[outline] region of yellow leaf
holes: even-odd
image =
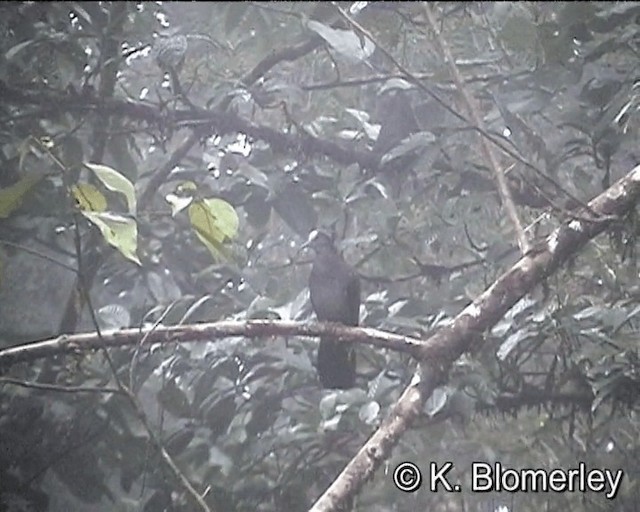
[[[78,184],[72,186],[72,194],[76,200],[80,209],[84,211],[99,212],[104,212],[107,207],[107,201],[104,195],[94,186],[90,184]]]
[[[191,223],[198,237],[209,250],[216,259],[221,256],[228,257],[228,254],[223,244],[227,241],[233,239],[237,235],[239,223],[238,217],[233,207],[224,200],[214,198],[212,199],[205,199],[192,203],[188,208],[188,212]]]

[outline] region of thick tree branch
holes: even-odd
[[[255,140],[262,140],[268,143],[274,152],[281,154],[303,154],[307,157],[325,156],[337,163],[346,165],[357,164],[363,169],[367,169],[373,174],[380,170],[379,159],[372,151],[359,151],[352,147],[316,137],[308,133],[288,134],[263,125],[255,124],[241,118],[233,112],[220,111],[216,108],[212,109],[190,108],[161,108],[156,105],[128,99],[101,99],[94,96],[62,93],[48,89],[20,89],[10,88],[0,80],[0,95],[6,103],[22,107],[31,106],[40,107],[39,115],[54,115],[61,110],[63,111],[125,117],[135,122],[153,126],[162,126],[169,131],[188,127],[194,131],[182,146],[175,151],[174,156],[183,156],[199,139],[214,133],[222,135],[233,133],[243,133]],[[574,205],[581,205],[580,201],[531,164],[517,155],[487,132],[478,128],[458,114],[459,117],[479,131],[483,136],[496,145],[506,154],[530,168],[565,194]],[[166,178],[166,169],[177,160],[172,156],[154,178],[154,184]],[[414,76],[409,74],[404,76],[430,93]],[[140,204],[148,204],[148,191]],[[439,97],[439,103],[446,105]],[[404,73],[410,73],[402,67]],[[155,190],[152,186],[147,189]]]

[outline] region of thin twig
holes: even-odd
[[[76,268],[61,261],[53,257],[24,245],[13,242],[6,240],[0,239],[0,244],[6,245],[17,249],[43,259],[51,262],[60,267],[70,271],[74,273],[78,273]]]
[[[164,182],[170,173],[187,154],[198,141],[202,137],[202,133],[198,130],[194,130],[188,137],[173,153],[161,168],[155,171],[141,195],[138,204],[140,211],[144,210],[150,202],[153,195]]]
[[[117,394],[123,394],[122,390],[117,388],[103,387],[79,386],[68,386],[48,384],[35,382],[23,381],[18,379],[6,377],[0,377],[0,384],[9,384],[27,388],[35,389],[43,391],[47,391],[67,393],[94,393]]]
[[[529,251],[530,246],[516,208],[503,170],[499,163],[492,146],[488,145],[487,138],[481,137],[480,142],[484,157],[489,163],[494,175],[502,203],[514,227],[521,253],[524,254]],[[431,29],[435,35],[435,41],[441,54],[448,66],[457,88],[460,93],[466,108],[469,113],[474,124],[482,131],[486,131],[486,127],[477,107],[467,89],[456,65],[454,57],[438,26],[430,6],[425,3],[424,12]]]
[[[588,206],[554,180],[549,177],[536,166],[509,148],[504,144],[498,138],[474,123],[443,100],[428,87],[424,85],[418,77],[404,66],[387,50],[378,42],[374,36],[361,25],[350,17],[340,6],[333,2],[340,14],[358,31],[363,35],[370,39],[381,52],[394,64],[399,71],[403,73],[405,78],[436,101],[441,106],[455,117],[480,134],[487,140],[504,152],[504,153],[534,172],[542,179],[549,183],[557,190],[588,211]],[[591,213],[595,215],[595,212],[588,212]]]

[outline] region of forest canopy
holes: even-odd
[[[637,330],[640,287],[635,249],[640,170],[637,166],[639,4],[598,2],[513,3],[279,2],[7,2],[0,9],[0,511],[243,511],[362,510],[577,511],[634,510],[637,500],[639,363]],[[472,462],[518,470],[608,470],[621,476],[615,494],[591,489],[558,493],[472,491]],[[333,253],[322,276],[339,276],[325,292],[351,310],[343,315],[311,303],[308,290],[313,253],[302,247],[316,229],[325,233]],[[324,388],[316,370],[320,337],[356,351],[356,374],[343,389]],[[412,492],[400,491],[395,469],[408,461],[423,470],[424,481]],[[441,468],[452,462],[447,479],[462,492],[430,492],[429,463]]]

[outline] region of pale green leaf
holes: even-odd
[[[205,199],[191,204],[188,209],[189,217],[192,225],[195,230],[198,237],[209,250],[216,259],[222,256],[229,258],[227,252],[223,244],[228,240],[233,239],[237,234],[239,223],[238,217],[232,206],[228,203],[220,199],[212,198],[214,199]]]
[[[99,164],[87,163],[84,165],[93,172],[96,176],[105,186],[109,190],[118,192],[124,195],[126,199],[129,213],[134,213],[136,209],[136,205],[135,190],[133,185],[127,178],[117,171],[107,166]]]
[[[104,195],[94,186],[90,184],[78,184],[72,186],[71,191],[78,204],[79,208],[83,211],[98,212],[104,212],[107,208],[107,201]]]
[[[170,204],[172,212],[173,217],[183,210],[192,203],[194,197],[186,196],[180,196],[176,194],[170,193],[165,197],[166,201]]]
[[[221,199],[213,198],[208,199],[204,199],[203,202],[211,215],[217,219],[217,226],[224,234],[228,239],[232,239],[237,236],[239,225],[239,220],[235,209],[227,202]]]
[[[108,212],[91,212],[85,211],[81,213],[99,228],[103,236],[108,243],[122,253],[128,259],[140,265],[141,264],[136,253],[137,247],[137,224],[134,219],[115,214]]]

